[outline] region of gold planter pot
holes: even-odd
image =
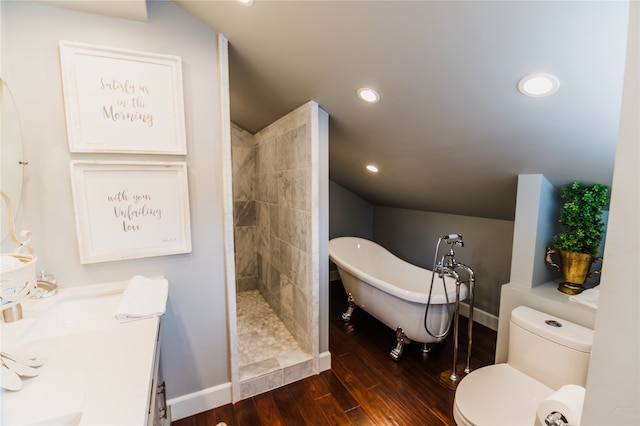
[[[603,262],[601,257],[596,258],[589,254],[558,250],[548,247],[546,254],[546,262],[561,272],[565,281],[558,286],[558,290],[564,293],[571,295],[581,293],[584,289],[583,285],[588,277],[592,274],[590,271],[592,264],[596,261]],[[555,253],[560,256],[560,265],[554,262],[552,257]],[[600,274],[600,269],[594,272],[594,274]]]

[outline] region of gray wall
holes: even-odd
[[[475,299],[477,308],[498,316],[501,284],[509,282],[514,223],[509,221],[479,218],[421,211],[375,206],[334,182],[330,180],[330,211],[329,216],[330,238],[342,236],[358,236],[375,241],[402,259],[416,265],[430,269],[432,268],[435,246],[439,237],[451,233],[460,233],[464,236],[465,247],[456,250],[457,259],[474,269],[477,281]]]
[[[373,205],[333,181],[329,181],[329,239],[344,236],[355,236],[373,240]]]
[[[494,315],[498,315],[501,285],[509,281],[513,232],[513,222],[500,220],[376,206],[374,210],[374,237],[377,242],[402,259],[418,266],[432,269],[436,243],[439,237],[452,233],[462,234],[466,246],[456,249],[456,259],[472,268],[476,276],[475,307]],[[442,245],[440,255],[444,252]]]
[[[542,174],[527,174],[518,176],[518,194],[516,205],[515,223],[519,225],[515,227],[510,282],[534,287],[559,277],[559,273],[545,262],[546,247],[553,245],[553,236],[562,230],[557,223],[558,219],[558,213],[561,207],[559,193]]]
[[[202,390],[230,380],[224,271],[220,102],[221,92],[217,78],[217,36],[169,1],[148,1],[148,22],[137,22],[77,12],[30,2],[2,2],[2,75],[13,91],[21,122],[25,156],[31,164],[25,168],[24,189],[20,222],[33,233],[33,245],[39,260],[37,266],[55,275],[61,288],[130,279],[135,274],[167,276],[170,284],[168,310],[162,321],[162,362],[169,398]],[[183,156],[71,154],[68,149],[58,47],[59,40],[65,40],[181,56],[183,63],[183,81],[188,151],[187,155],[193,252],[189,254],[85,265],[79,263],[69,172],[69,159],[185,161]]]

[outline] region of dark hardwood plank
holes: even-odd
[[[376,424],[368,415],[363,408],[359,406],[350,410],[345,413],[350,420],[352,425],[363,426],[375,426]]]
[[[324,396],[316,399],[315,401],[318,405],[322,411],[327,420],[329,425],[351,425],[352,423],[350,419],[346,414],[337,400],[330,393]]]
[[[305,421],[303,424],[310,425],[316,425],[321,426],[330,424],[324,414],[321,408],[314,398],[311,395],[304,381],[297,381],[287,386],[288,390],[294,398],[297,407]]]
[[[255,404],[255,407],[262,425],[275,426],[279,426],[283,425],[281,413],[271,393],[267,392],[267,393],[260,394],[252,398]]]
[[[335,374],[332,370],[319,373],[319,378],[325,382],[332,395],[340,405],[342,409],[346,412],[355,408],[359,407],[359,403],[348,390],[343,383]]]
[[[296,403],[297,395],[289,391],[291,384],[272,391],[273,397],[281,413],[283,425],[306,425],[305,420],[300,412]]]
[[[327,381],[323,379],[322,373],[317,375],[313,376],[303,379],[307,387],[307,389],[310,394],[314,399],[318,399],[331,394],[331,389]],[[329,371],[323,373],[331,373]]]
[[[262,424],[254,403],[255,400],[253,398],[249,398],[240,401],[234,404],[234,409],[237,419],[238,425],[260,425]]]
[[[222,422],[226,423],[229,426],[239,426],[240,424],[236,416],[235,408],[235,404],[228,404],[218,407],[212,411],[215,416],[215,422],[207,423],[198,423],[196,426],[204,425],[209,426],[215,426],[217,423]]]
[[[450,371],[453,358],[453,344],[451,336],[447,336],[446,342],[432,345],[430,353],[422,354],[422,343],[413,343],[405,347],[400,361],[396,362],[389,357],[389,353],[396,343],[394,332],[361,309],[356,309],[348,323],[342,321],[341,314],[347,310],[347,298],[340,282],[330,284],[329,348],[332,356],[332,369],[266,393],[173,422],[174,426],[214,426],[223,421],[229,426],[273,426],[334,425],[380,426],[455,425],[452,414],[454,391],[440,377],[441,373]],[[496,332],[475,323],[471,364],[474,369],[494,363]],[[458,364],[466,362],[467,334],[467,319],[460,316]]]

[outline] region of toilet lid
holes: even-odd
[[[457,388],[454,401],[455,408],[468,424],[472,425],[513,426],[533,426],[536,418],[536,409],[540,403],[555,391],[507,364],[497,364],[478,369],[463,378]]]

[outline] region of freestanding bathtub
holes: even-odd
[[[396,360],[401,356],[403,346],[412,340],[423,343],[426,351],[426,344],[442,341],[447,336],[433,337],[425,330],[424,321],[432,272],[402,260],[381,246],[369,240],[355,237],[340,237],[329,240],[329,257],[336,265],[345,290],[349,298],[349,309],[343,316],[344,320],[348,321],[356,305],[360,307],[390,328],[396,330],[397,346],[391,352],[390,356]],[[428,313],[427,324],[432,334],[439,336],[445,332],[456,298],[456,279],[445,275],[446,286],[449,305],[445,296],[441,278],[436,274]],[[460,283],[460,301],[466,299],[468,294],[467,285]]]

